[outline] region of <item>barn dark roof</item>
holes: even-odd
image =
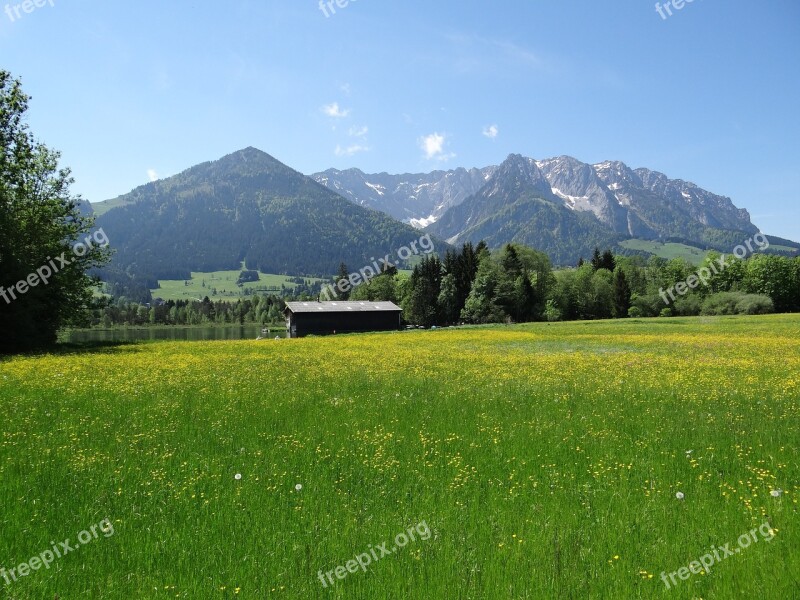
[[[324,302],[315,302],[286,302],[286,308],[294,313],[325,313],[370,312],[402,312],[401,308],[391,302]]]

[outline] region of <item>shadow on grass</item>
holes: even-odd
[[[141,342],[131,341],[89,341],[85,342],[61,342],[49,347],[22,351],[11,353],[0,353],[0,363],[16,357],[21,357],[34,358],[39,356],[54,355],[89,354],[113,354],[126,349],[130,351],[135,347],[142,344]]]
[[[50,350],[51,353],[62,354],[87,353],[97,353],[108,354],[115,350],[125,348],[130,348],[141,345],[142,341],[131,341],[97,341],[75,342],[60,342]]]

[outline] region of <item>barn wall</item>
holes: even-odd
[[[313,313],[295,313],[290,316],[290,324],[296,327],[296,335],[300,337],[311,334],[322,335],[337,333],[343,333],[398,330],[400,326],[400,317],[399,312],[377,311],[375,312],[358,312],[336,313],[325,312]]]

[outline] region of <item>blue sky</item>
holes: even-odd
[[[737,206],[747,208],[762,231],[800,241],[800,101],[800,4],[795,0],[695,0],[662,19],[652,1],[517,0],[490,2],[352,0],[326,17],[317,0],[141,1],[118,3],[83,0],[50,0],[29,13],[13,8],[22,2],[0,0],[0,67],[23,79],[25,91],[33,97],[28,121],[37,137],[60,152],[77,179],[73,190],[93,202],[115,197],[155,177],[165,177],[248,146],[258,147],[305,174],[333,167],[358,167],[369,172],[409,172],[497,164],[512,152],[540,159],[565,154],[592,163],[613,159],[657,170],[731,197]]]

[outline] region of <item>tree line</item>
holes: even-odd
[[[657,257],[619,256],[596,249],[590,261],[580,260],[575,268],[554,270],[547,255],[522,245],[509,244],[493,253],[483,242],[475,246],[468,242],[458,251],[449,251],[443,259],[435,256],[425,257],[413,270],[409,278],[390,271],[353,290],[349,297],[354,300],[390,300],[402,306],[407,322],[425,326],[440,325],[600,319],[638,317],[750,314],[800,311],[800,258],[756,254],[741,260],[711,252],[700,267],[680,258],[669,260]],[[721,260],[727,266],[706,278],[706,285],[699,285],[672,299],[664,293],[680,282],[689,281],[704,266]]]
[[[267,325],[283,322],[284,300],[274,295],[254,295],[234,301],[213,301],[206,296],[203,300],[173,300],[150,303],[140,303],[121,298],[117,300],[108,300],[102,305],[90,309],[87,321],[90,326],[98,327],[164,325],[235,325],[256,324]]]

